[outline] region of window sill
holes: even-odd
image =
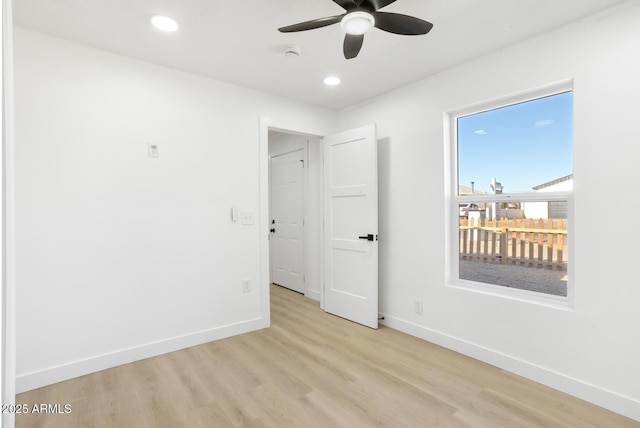
[[[446,285],[447,287],[486,295],[504,299],[542,306],[550,308],[568,311],[575,311],[573,300],[567,297],[551,295],[537,292],[507,287],[464,280],[458,280]]]

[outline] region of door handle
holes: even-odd
[[[275,233],[275,228],[271,228],[270,231],[271,233]]]
[[[365,239],[369,241],[374,241],[374,236],[373,234],[369,234],[365,236],[360,236],[357,238],[361,239]]]

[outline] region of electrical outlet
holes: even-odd
[[[245,293],[247,293],[251,291],[251,283],[250,279],[243,279],[242,282],[242,291]]]
[[[414,303],[414,312],[417,314],[423,314],[423,302],[419,300],[415,300]]]
[[[255,212],[253,211],[242,211],[240,212],[240,216],[241,224],[244,225],[254,225],[255,223]]]

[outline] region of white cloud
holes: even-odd
[[[542,120],[535,122],[534,126],[537,128],[540,128],[548,126],[554,123],[554,120],[548,119],[544,120]]]

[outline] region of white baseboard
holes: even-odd
[[[16,392],[20,393],[77,377],[129,363],[190,347],[233,336],[246,333],[268,327],[268,323],[262,318],[250,320],[214,328],[178,337],[171,338],[164,340],[113,352],[57,366],[38,371],[16,376]]]
[[[320,291],[316,290],[309,289],[305,295],[305,296],[314,300],[319,301],[321,300],[321,296]]]
[[[508,371],[589,402],[640,422],[640,401],[557,372],[536,365],[467,341],[382,313],[380,314],[385,317],[381,324],[444,347]]]

